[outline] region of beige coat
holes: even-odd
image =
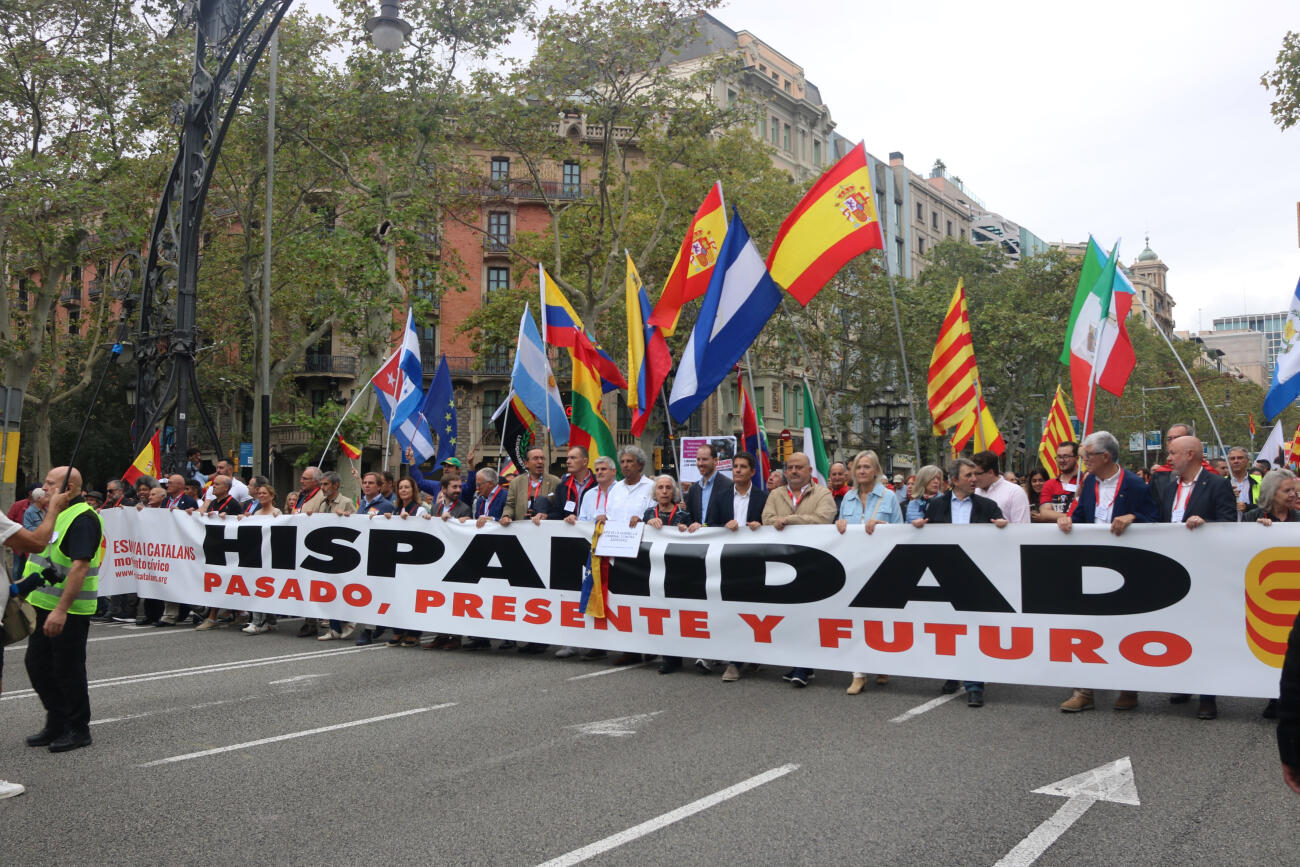
[[[800,500],[796,511],[787,486],[778,487],[769,493],[762,515],[762,524],[771,526],[777,517],[787,518],[787,524],[830,524],[834,522],[838,513],[834,497],[829,488],[815,483],[810,483],[809,489]]]
[[[528,495],[528,474],[524,473],[516,477],[509,485],[507,499],[502,515],[514,521],[527,519]],[[547,473],[542,476],[542,484],[539,496],[550,496],[559,485],[559,480],[553,475]]]

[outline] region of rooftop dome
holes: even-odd
[[[1145,237],[1146,242],[1146,246],[1143,251],[1138,255],[1138,262],[1159,261],[1159,256],[1150,248],[1149,241],[1149,235]]]

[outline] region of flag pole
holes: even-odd
[[[804,355],[808,369],[814,372],[824,406],[838,418],[838,414],[829,400],[828,396],[812,357],[804,341],[797,322],[787,306],[785,300],[785,292],[783,292],[780,301],[782,311],[789,319],[791,323],[800,347]],[[837,436],[841,449],[843,446],[844,439],[842,430],[837,430]],[[806,384],[807,376],[802,377]]]
[[[884,238],[884,227],[882,222],[882,242],[886,248],[881,250],[883,259],[897,334],[901,365],[907,397],[907,403],[914,448],[914,459],[913,472],[919,469],[921,464],[919,440],[919,430],[915,418],[914,403],[900,314],[896,295],[895,280],[890,264],[887,243]]]
[[[1210,424],[1221,452],[1223,451],[1223,443],[1213,417],[1200,391],[1186,366],[1183,362],[1169,338],[1162,328],[1158,325],[1142,297],[1140,292],[1135,292],[1138,302],[1156,326],[1155,330],[1161,335],[1188,380],[1202,407]]]
[[[331,444],[335,442],[340,430],[343,422],[362,397],[366,394],[366,387],[359,388],[356,396],[340,418],[322,453],[318,466],[323,463]]]
[[[1097,353],[1101,348],[1106,326],[1109,320],[1109,310],[1102,320],[1097,334],[1097,352],[1094,353],[1090,369],[1089,386],[1083,422],[1083,434],[1085,438],[1091,431],[1097,373]]]

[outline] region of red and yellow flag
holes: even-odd
[[[883,249],[883,237],[874,200],[864,144],[860,142],[818,180],[782,224],[766,261],[772,278],[804,306],[850,260],[872,249]]]
[[[658,326],[665,336],[673,335],[683,306],[690,301],[704,295],[708,287],[722,242],[726,234],[727,226],[721,184],[716,181],[691,221],[668,276],[659,300],[647,321],[647,325]]]
[[[1051,478],[1056,478],[1059,472],[1055,459],[1056,451],[1062,443],[1074,440],[1074,431],[1062,387],[1058,384],[1055,397],[1049,411],[1038,451],[1040,461]]]
[[[353,460],[360,458],[362,453],[360,449],[346,441],[341,434],[337,436],[340,448],[344,455]]]
[[[161,458],[160,432],[156,430],[153,436],[140,453],[136,457],[127,471],[123,473],[122,478],[128,485],[134,485],[137,480],[145,475],[157,480],[160,474]]]
[[[1300,466],[1300,425],[1298,425],[1290,447],[1290,452],[1288,458],[1288,465],[1293,466]]]
[[[1001,454],[1005,452],[1005,444],[983,399],[973,345],[963,284],[960,279],[940,330],[930,364],[927,386],[927,400],[934,422],[934,431],[937,436],[951,431],[953,452],[959,451],[974,436],[976,451],[991,450]]]

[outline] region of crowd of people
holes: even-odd
[[[203,519],[237,520],[254,515],[365,514],[390,518],[456,521],[482,528],[489,522],[548,521],[646,523],[690,533],[704,526],[738,530],[833,524],[840,533],[873,531],[882,524],[980,524],[1000,528],[1010,523],[1053,523],[1065,534],[1076,524],[1105,524],[1118,536],[1134,523],[1183,523],[1190,531],[1208,522],[1250,521],[1266,525],[1300,520],[1295,474],[1251,460],[1245,449],[1233,448],[1219,467],[1204,460],[1202,443],[1182,424],[1167,433],[1167,463],[1153,467],[1123,468],[1118,440],[1103,430],[1057,448],[1055,476],[1036,469],[1022,481],[1000,470],[1000,456],[986,450],[943,466],[921,466],[912,477],[888,479],[877,453],[867,450],[831,466],[826,485],[816,483],[808,455],[796,452],[768,476],[766,489],[754,482],[760,463],[749,451],[732,456],[730,477],[719,471],[716,451],[705,443],[696,454],[697,481],[684,485],[671,475],[648,476],[646,453],[634,445],[592,461],[584,447],[569,448],[562,477],[547,471],[545,450],[530,449],[520,471],[506,474],[489,465],[463,474],[460,460],[448,457],[428,478],[415,466],[400,480],[381,472],[356,473],[361,494],[354,499],[340,494],[341,475],[309,466],[300,475],[299,488],[281,499],[265,477],[242,481],[230,461],[220,460],[210,478],[198,473],[197,454],[188,469],[159,480],[140,478],[133,488],[116,479],[76,500],[91,511],[113,508],[161,508],[189,511]],[[200,631],[235,625],[251,636],[276,630],[275,615],[201,608],[122,595],[86,602],[79,586],[83,618],[173,628],[188,622]],[[39,691],[47,712],[47,726],[27,742],[52,748],[72,737],[72,748],[89,744],[89,707],[83,688],[68,690],[64,671]],[[15,550],[33,551],[58,508],[57,490],[50,480],[9,512],[28,534]],[[351,639],[362,645],[384,639],[388,626],[307,619],[296,635],[325,641]],[[493,649],[493,641],[481,636],[436,635],[424,644],[418,631],[395,628],[386,642],[395,647],[474,651]],[[1300,793],[1300,716],[1293,702],[1281,712],[1280,729],[1288,783]],[[733,683],[751,669],[744,661],[694,660],[694,668]],[[962,687],[969,708],[985,705],[985,683],[951,679],[941,689],[950,695]],[[1060,705],[1061,712],[1076,713],[1096,707],[1095,691],[1078,687]],[[543,644],[500,641],[495,648],[533,655],[550,649]],[[797,688],[806,687],[816,674],[808,668],[792,667],[782,678]],[[1199,695],[1196,716],[1207,721],[1219,715],[1215,695]],[[605,659],[606,650],[560,647],[554,656]],[[1140,704],[1136,692],[1119,692],[1112,708],[1129,712]],[[869,672],[853,672],[846,694],[861,694],[872,677]],[[684,661],[666,655],[658,660],[658,672],[671,675]],[[611,660],[616,666],[645,662],[639,654],[620,653]],[[80,633],[80,680],[84,686],[85,630]],[[1276,698],[1262,712],[1267,718],[1280,716]],[[1190,703],[1190,695],[1172,695],[1173,704]],[[876,673],[875,684],[888,684],[890,673]],[[14,574],[32,574],[29,565]]]

